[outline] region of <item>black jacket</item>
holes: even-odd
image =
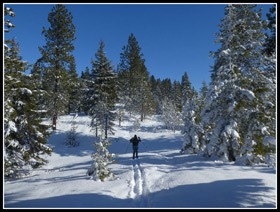
[[[138,142],[142,142],[141,141],[140,137],[136,138],[138,137],[135,138],[134,136],[131,140],[130,138],[130,142],[133,143],[133,146],[136,146],[140,143]]]

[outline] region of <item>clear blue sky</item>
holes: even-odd
[[[215,38],[215,33],[219,32],[218,25],[224,16],[224,9],[227,4],[65,4],[67,8],[73,15],[73,22],[76,28],[76,35],[74,55],[79,75],[87,66],[91,68],[91,58],[95,59],[94,55],[98,49],[101,38],[105,43],[105,49],[107,56],[117,68],[119,61],[123,46],[127,44],[129,35],[133,33],[139,43],[145,58],[148,71],[157,78],[164,79],[169,77],[172,81],[176,80],[180,82],[184,72],[187,72],[190,80],[196,90],[200,90],[203,80],[210,83],[210,66],[213,65],[213,59],[208,57],[210,51],[215,51],[220,45],[214,44]],[[21,56],[31,64],[35,63],[37,59],[41,56],[38,47],[45,45],[45,37],[41,34],[43,26],[48,29],[49,25],[47,18],[54,4],[6,4],[5,6],[12,8],[16,15],[14,18],[9,18],[16,27],[4,34],[5,39],[15,37],[19,43],[21,50]],[[257,6],[263,8],[263,19],[273,4],[262,4]]]

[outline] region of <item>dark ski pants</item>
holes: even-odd
[[[135,158],[135,154],[137,159],[138,157],[138,145],[136,146],[137,145],[133,145],[133,159]]]

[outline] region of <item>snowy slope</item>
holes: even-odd
[[[79,146],[70,148],[64,145],[66,134],[70,129],[70,123],[73,116],[62,116],[58,121],[57,130],[49,139],[49,145],[55,147],[52,157],[47,156],[49,163],[41,169],[33,171],[31,175],[17,180],[4,182],[4,207],[9,208],[99,208],[132,208],[136,207],[145,208],[239,208],[247,207],[260,208],[276,208],[276,170],[260,166],[255,167],[241,166],[200,157],[196,155],[180,155],[179,151],[182,145],[183,137],[179,132],[174,133],[169,130],[164,129],[163,124],[159,122],[157,116],[143,122],[139,130],[135,132],[133,126],[133,119],[126,118],[121,127],[117,126],[112,145],[109,150],[117,155],[118,163],[110,165],[115,175],[115,180],[102,182],[90,180],[86,173],[92,162],[91,156],[94,151],[93,142],[95,141],[94,132],[91,132],[89,125],[90,121],[89,117],[80,115],[77,119]],[[139,145],[139,160],[132,161],[132,147],[128,140],[135,134],[141,137],[142,141]]]

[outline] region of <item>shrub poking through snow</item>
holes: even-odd
[[[66,141],[65,144],[70,147],[74,147],[79,146],[79,141],[77,139],[77,132],[76,134],[77,125],[75,120],[77,116],[73,118],[71,122],[71,128],[67,135]]]
[[[115,162],[117,161],[112,159],[115,157],[115,154],[109,152],[107,148],[112,144],[112,142],[107,140],[108,139],[100,139],[100,141],[93,144],[96,148],[96,152],[92,155],[93,163],[87,172],[87,175],[91,177],[91,179],[96,180],[96,181],[100,180],[103,182],[105,178],[111,179],[115,176],[114,175],[111,171],[111,169],[107,166],[111,163]]]

